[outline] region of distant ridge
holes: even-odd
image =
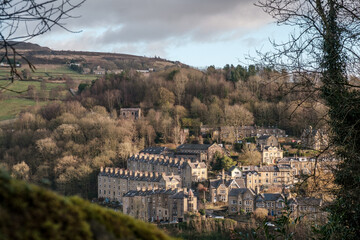
[[[44,47],[37,44],[26,42],[11,42],[20,54],[24,56],[33,64],[66,64],[71,61],[82,64],[85,67],[93,68],[99,66],[108,70],[121,69],[147,69],[152,68],[156,70],[162,70],[169,67],[178,66],[185,67],[187,66],[177,61],[171,61],[157,57],[146,57],[127,54],[115,53],[93,52],[83,51],[57,50],[53,50],[47,47]]]

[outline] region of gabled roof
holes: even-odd
[[[262,201],[275,201],[280,200],[278,199],[284,200],[284,196],[280,193],[263,193],[258,195],[256,200],[257,202]]]
[[[240,171],[240,169],[236,166],[231,167],[228,171],[229,172],[231,172],[236,169]]]
[[[311,206],[321,206],[322,202],[322,199],[318,198],[310,197],[306,197],[302,198],[296,198],[296,201],[298,205]]]
[[[271,135],[263,135],[257,138],[259,140],[264,140],[268,139]]]
[[[233,188],[235,189],[231,189],[229,192],[229,196],[238,196],[240,194],[244,194],[248,191],[250,191],[251,194],[255,195],[255,194],[251,189],[247,188]]]

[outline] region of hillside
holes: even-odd
[[[36,44],[23,42],[15,43],[15,47],[17,51],[29,60],[33,65],[44,64],[65,64],[71,61],[81,64],[86,67],[92,68],[99,66],[107,70],[126,69],[136,69],[143,70],[151,68],[158,70],[177,65],[182,65],[178,62],[174,62],[156,57],[151,58],[132,55],[115,53],[90,52],[78,51],[58,51],[45,47],[40,46]]]
[[[36,186],[23,183],[23,182],[11,179],[4,171],[0,170],[0,239],[62,239],[155,239],[171,239],[154,226],[140,221],[135,220],[128,216],[108,210],[88,202],[78,197],[62,197],[54,193]]]

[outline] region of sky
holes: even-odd
[[[266,52],[271,49],[269,38],[280,42],[287,38],[290,29],[277,26],[271,18],[259,8],[254,6],[255,0],[100,0],[88,0],[71,14],[77,18],[66,19],[64,22],[67,28],[77,33],[68,32],[58,27],[30,41],[57,50],[93,51],[132,54],[142,56],[152,57],[156,56],[174,61],[178,61],[192,66],[201,68],[209,66],[222,67],[226,64],[247,65],[253,63],[247,58],[256,56],[256,51]]]

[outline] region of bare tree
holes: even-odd
[[[323,227],[321,232],[323,239],[357,239],[360,233],[359,227],[360,211],[358,204],[360,200],[360,177],[359,170],[360,154],[360,100],[359,81],[351,82],[352,76],[359,77],[360,69],[360,2],[351,0],[260,0],[257,5],[276,19],[279,24],[294,26],[294,32],[290,37],[289,41],[282,44],[274,44],[276,52],[262,55],[264,61],[273,66],[287,69],[293,76],[299,75],[303,77],[300,84],[311,86],[311,90],[306,93],[304,101],[318,92],[322,100],[328,108],[328,123],[331,128],[332,134],[331,142],[339,160],[334,172],[337,189],[333,189],[336,198],[332,204],[327,207],[330,213],[329,223]],[[315,171],[312,176],[316,177]]]
[[[34,70],[35,66],[29,61],[22,54],[17,51],[17,44],[22,41],[27,41],[37,36],[44,34],[56,26],[66,30],[67,31],[71,31],[65,25],[64,20],[74,17],[76,17],[71,15],[71,12],[82,5],[86,0],[5,0],[0,2],[0,62],[9,66],[13,82],[15,76],[21,78],[20,74],[17,71],[17,59],[21,59],[29,65],[30,69]],[[7,88],[0,86],[0,88]]]

